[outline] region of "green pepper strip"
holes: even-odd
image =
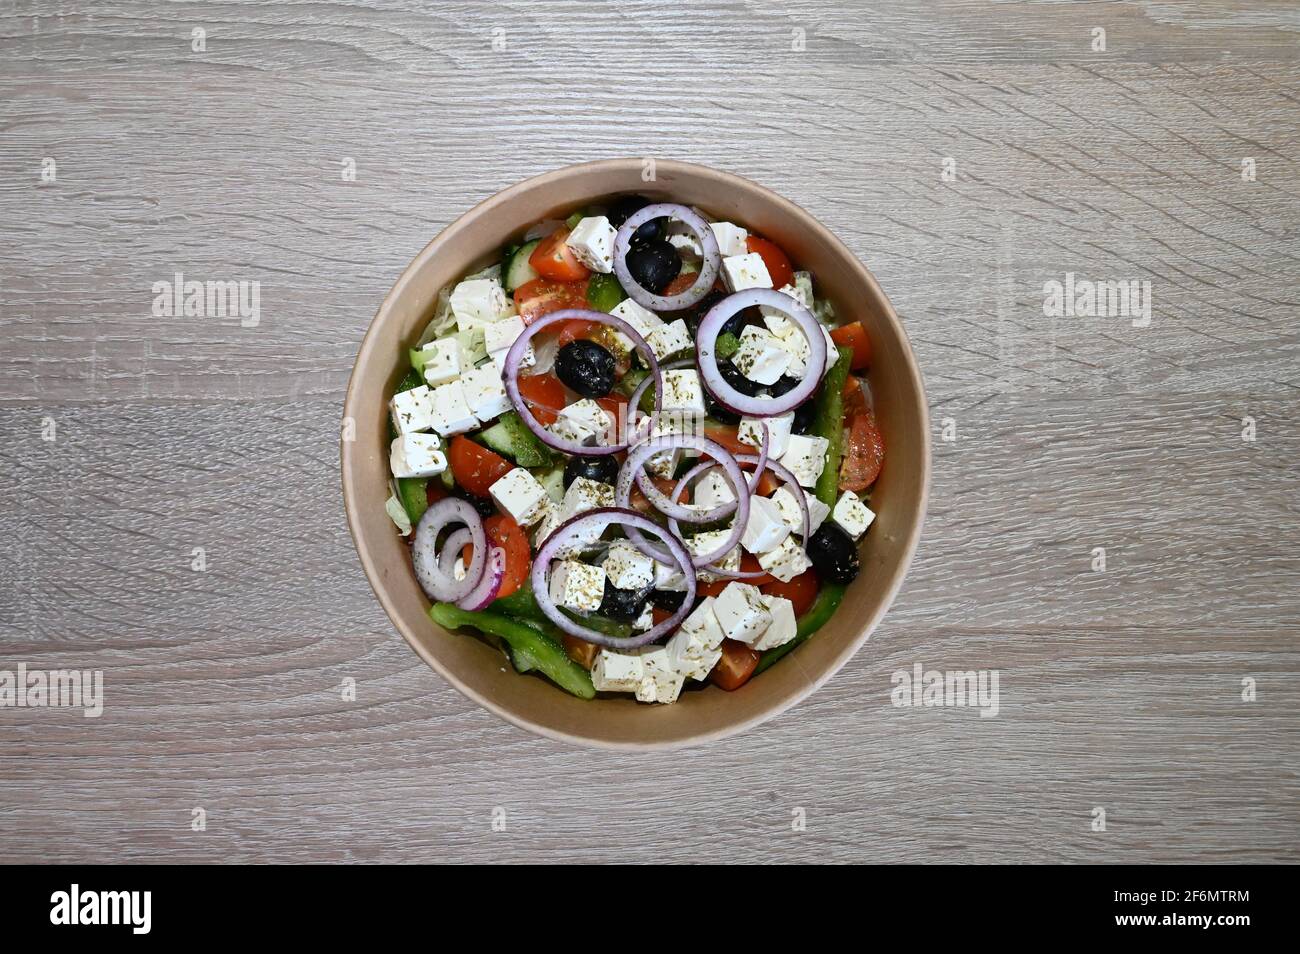
[[[534,668],[566,691],[583,699],[594,698],[595,690],[588,672],[570,658],[559,641],[531,626],[490,612],[468,611],[447,603],[435,603],[428,612],[434,622],[450,630],[468,626],[487,634],[496,636],[505,641],[515,656],[517,667]]]
[[[852,353],[848,347],[839,347],[837,360],[827,375],[816,400],[812,434],[828,440],[825,466],[815,488],[816,497],[827,506],[834,506],[838,492],[838,478],[843,449],[843,393],[849,372]],[[822,585],[812,606],[798,621],[796,637],[783,645],[763,652],[755,672],[755,676],[774,664],[824,625],[840,605],[846,589],[844,585],[827,582]]]
[[[413,526],[418,523],[427,508],[426,478],[397,478],[398,498]],[[413,368],[407,372],[395,389],[394,394],[410,390],[423,384],[423,378],[419,371]],[[390,418],[388,425],[390,441],[397,436]]]
[[[553,626],[552,622],[543,612],[537,603],[529,580],[525,580],[522,586],[513,593],[505,597],[498,598],[490,605],[493,611],[526,621]],[[599,616],[591,615],[574,620],[580,624],[609,636],[626,638],[634,634],[631,627]],[[574,614],[566,614],[572,618]]]

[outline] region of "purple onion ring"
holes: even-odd
[[[688,207],[672,203],[659,203],[646,206],[629,216],[616,233],[613,256],[614,272],[631,299],[647,309],[659,311],[676,311],[688,308],[702,299],[713,286],[720,268],[722,258],[716,237],[707,222]],[[664,217],[675,219],[687,227],[699,242],[702,252],[700,271],[691,287],[676,295],[664,296],[653,293],[641,286],[632,276],[626,262],[633,234],[645,222]]]

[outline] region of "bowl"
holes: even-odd
[[[900,320],[869,270],[829,231],[799,206],[742,177],[698,165],[665,160],[655,162],[653,181],[643,180],[643,159],[614,159],[568,166],[519,183],[483,201],[448,226],[414,258],[382,302],[360,346],[346,394],[340,463],[346,516],[364,571],[389,618],[418,655],[461,693],[520,728],[551,738],[590,747],[643,750],[696,744],[732,735],[789,709],[834,675],[866,640],[891,603],[913,555],[922,526],[929,480],[929,426],[921,377]],[[500,652],[474,636],[441,630],[426,614],[430,604],[413,575],[408,550],[384,510],[389,490],[386,400],[406,370],[403,356],[430,320],[439,288],[492,261],[500,248],[540,219],[565,216],[578,207],[622,192],[637,192],[655,199],[697,205],[717,218],[734,221],[778,242],[798,266],[811,272],[820,296],[829,297],[838,315],[863,320],[873,343],[873,361],[869,379],[886,450],[885,465],[871,496],[877,517],[862,546],[862,569],[831,622],[777,664],[732,693],[713,687],[683,692],[677,704],[638,704],[631,695],[582,701],[541,678],[516,674]]]

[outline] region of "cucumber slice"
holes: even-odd
[[[585,217],[582,211],[578,211],[569,216],[565,221],[565,226],[570,230],[576,227],[582,220]]]
[[[426,478],[397,478],[398,495],[403,507],[413,526],[417,524],[427,509]]]
[[[538,277],[536,273],[529,264],[528,259],[540,243],[540,239],[536,239],[521,246],[509,257],[503,267],[504,288],[508,291],[513,291],[522,285]]]
[[[517,465],[524,468],[545,466],[551,463],[551,456],[549,451],[524,423],[517,413],[512,411],[502,415],[495,424],[479,433],[478,438],[490,448],[513,459]]]
[[[563,483],[564,471],[562,467],[558,467],[543,474],[537,478],[553,502],[559,503],[563,500],[565,489]]]
[[[627,297],[624,290],[616,277],[612,274],[605,274],[597,272],[592,274],[589,279],[586,290],[586,298],[588,303],[593,309],[607,313],[611,311]]]

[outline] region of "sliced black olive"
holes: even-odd
[[[661,609],[674,612],[680,608],[685,598],[685,592],[654,589],[650,594],[650,600],[653,605]]]
[[[679,274],[681,267],[681,259],[676,249],[665,240],[654,238],[646,241],[632,248],[626,256],[626,265],[633,279],[642,287],[655,294],[661,293]]]
[[[815,402],[811,397],[795,409],[792,425],[792,433],[807,434],[813,427],[816,415]]]
[[[720,423],[729,424],[738,424],[741,416],[732,412],[717,402],[704,387],[703,396],[707,415]]]
[[[470,503],[480,516],[488,517],[496,515],[498,511],[493,500],[486,497],[480,497],[470,492],[457,483],[452,492],[456,496]]]
[[[749,396],[757,396],[761,391],[763,386],[748,378],[734,366],[730,360],[723,360],[718,362],[718,368],[725,381],[742,394]]]
[[[644,196],[633,194],[621,196],[612,203],[607,216],[612,226],[617,230],[633,214],[649,204],[650,200]],[[662,236],[665,226],[665,219],[660,218],[648,221],[639,226],[633,234],[631,242],[633,246]]]
[[[616,381],[615,359],[608,349],[588,339],[576,339],[560,348],[555,360],[555,374],[566,386],[586,398],[597,398],[607,396]]]
[[[856,544],[843,530],[831,523],[823,523],[807,544],[806,551],[818,575],[823,579],[842,584],[851,583],[859,573],[860,563]]]
[[[645,606],[647,594],[645,589],[629,590],[615,588],[610,581],[606,578],[603,598],[598,612],[608,618],[620,621],[635,621],[641,614]]]
[[[616,482],[619,466],[613,455],[599,456],[582,456],[576,455],[569,458],[565,465],[563,477],[563,484],[566,489],[579,477],[611,485]]]
[[[784,375],[767,388],[768,394],[773,397],[778,397],[787,393],[801,383],[798,379],[788,375]]]

